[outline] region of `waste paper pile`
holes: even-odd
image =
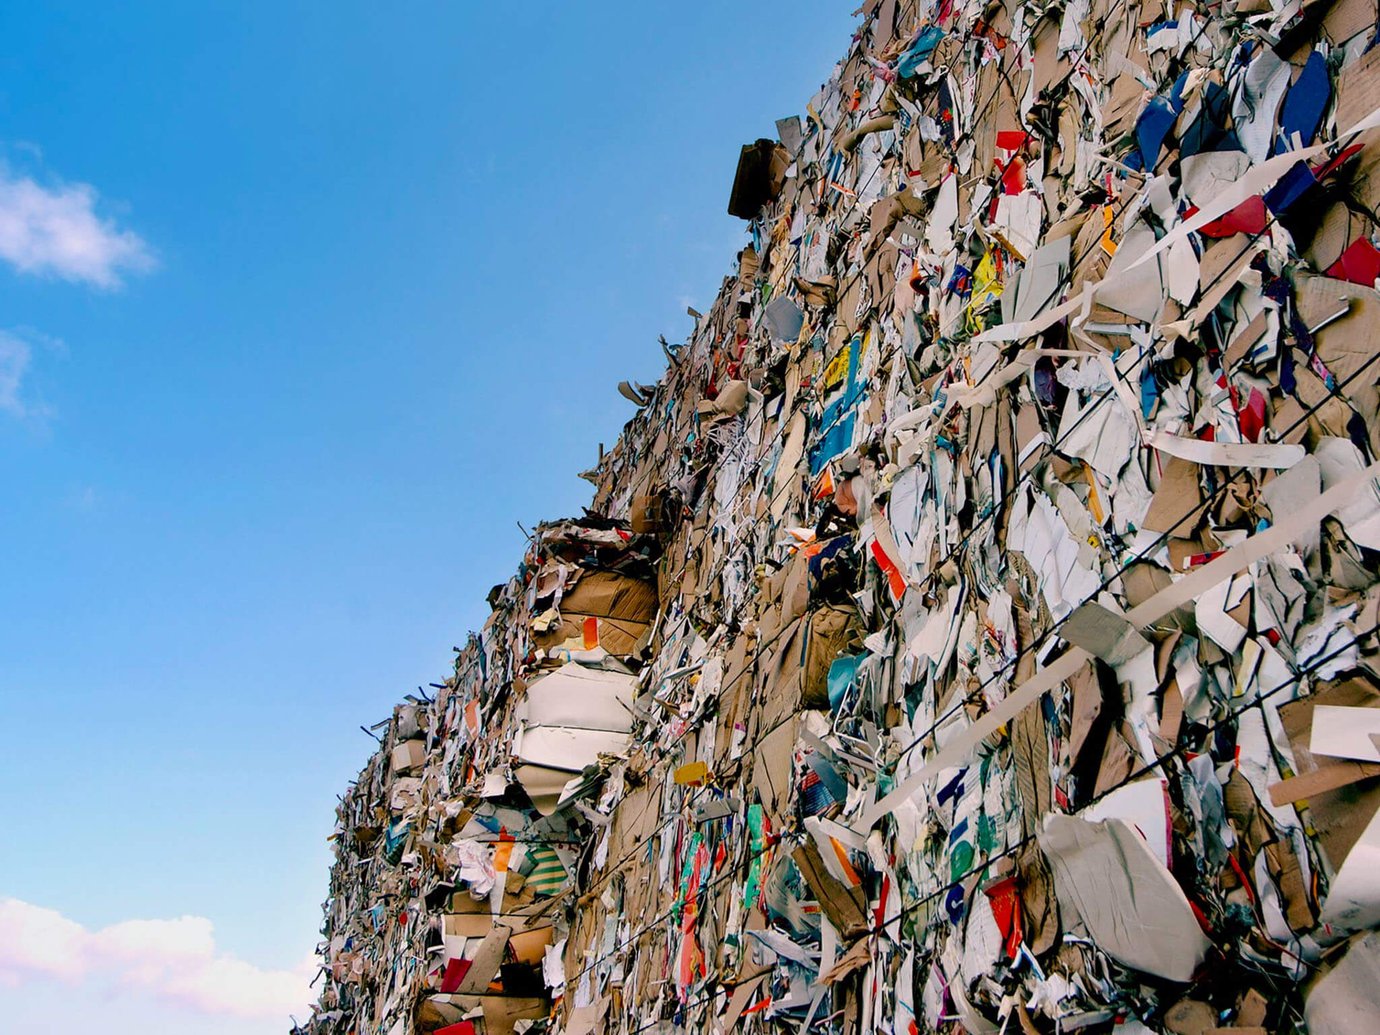
[[[340,803],[316,1013],[298,1029],[311,1035],[746,1033],[1351,1033],[1380,1027],[1380,249],[1380,25],[1374,0],[997,3],[867,1],[847,54],[804,112],[742,149],[728,199],[747,236],[722,289],[652,385],[620,384],[636,415],[588,472],[594,498],[583,516],[538,526],[515,577],[490,594],[491,617],[456,655],[455,673],[375,727],[381,746]]]

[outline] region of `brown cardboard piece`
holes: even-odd
[[[1123,664],[1136,655],[1149,648],[1150,644],[1124,617],[1093,601],[1088,601],[1076,608],[1063,623],[1061,634],[1068,642],[1081,647],[1113,667]]]
[[[828,708],[827,679],[829,667],[852,637],[852,628],[856,618],[856,610],[827,604],[803,616],[781,637],[768,672],[766,684],[773,698],[784,694],[784,700],[792,700],[807,708]],[[770,708],[764,718],[770,719]]]
[[[782,809],[789,797],[790,783],[794,766],[794,750],[797,737],[795,719],[787,719],[779,726],[763,736],[753,755],[753,785],[762,798],[764,807],[773,826],[778,826],[782,819]]]
[[[488,995],[478,997],[484,1020],[484,1035],[514,1035],[517,1021],[541,1019],[548,1015],[551,1006],[545,999]]]
[[[792,857],[804,880],[825,914],[843,937],[850,939],[867,932],[866,899],[861,889],[846,887],[829,873],[812,838],[793,851]]]
[[[1318,354],[1338,382],[1347,384],[1342,394],[1360,414],[1374,414],[1380,406],[1380,363],[1374,363],[1374,328],[1380,324],[1380,298],[1373,289],[1332,278],[1300,275],[1296,280],[1296,301],[1300,317],[1310,327],[1316,326],[1346,308],[1348,314],[1321,328],[1314,337]],[[1380,453],[1380,428],[1371,420],[1368,427],[1372,449]]]
[[[1053,787],[1050,772],[1049,743],[1043,711],[1032,708],[1025,710],[1013,720],[1011,728],[1011,746],[1017,791],[1022,807],[1022,824],[1026,836],[1033,836],[1040,818],[1051,809]]]
[[[1341,760],[1334,764],[1322,765],[1308,773],[1278,781],[1268,788],[1272,804],[1279,806],[1305,801],[1317,795],[1349,786],[1362,780],[1380,776],[1380,763],[1371,763],[1347,760]]]
[[[1380,780],[1367,778],[1357,782],[1315,793],[1308,799],[1308,808],[1319,846],[1325,853],[1332,867],[1338,869],[1380,806]],[[1311,733],[1313,708],[1319,705],[1374,706],[1380,703],[1370,682],[1357,676],[1339,681],[1322,684],[1313,694],[1279,707],[1279,715],[1290,742],[1297,774],[1304,776],[1331,765],[1331,759],[1320,764],[1307,748]]]
[[[408,773],[422,766],[425,762],[426,754],[424,740],[413,739],[402,741],[393,748],[390,761],[393,772],[398,773]]]
[[[768,977],[770,970],[766,970],[739,981],[729,999],[722,1017],[724,1031],[734,1031],[744,1011],[750,1003],[752,998]]]
[[[1218,1013],[1207,1003],[1197,1000],[1186,998],[1178,1001],[1167,1012],[1164,1018],[1164,1029],[1174,1035],[1202,1035],[1215,1025]]]
[[[492,926],[478,948],[470,966],[457,990],[461,994],[480,994],[485,992],[498,973],[505,956],[511,934],[511,929],[501,925]]]
[[[657,598],[655,586],[651,583],[610,572],[599,571],[584,574],[572,589],[565,594],[560,606],[561,622],[552,632],[535,634],[534,639],[537,646],[544,649],[555,647],[569,639],[582,637],[584,619],[591,617],[598,619],[600,647],[617,656],[632,654],[656,614]]]
[[[656,533],[665,531],[672,525],[667,515],[670,508],[670,501],[662,494],[650,494],[635,497],[631,504],[629,518],[631,528],[634,533],[643,534]]]
[[[1031,952],[1038,956],[1042,955],[1053,946],[1060,933],[1060,923],[1058,902],[1054,890],[1053,879],[1043,854],[1035,842],[1031,841],[1024,846],[1017,858],[1016,869],[1018,873],[1023,920],[1023,937]]]
[[[1342,71],[1337,79],[1335,111],[1335,118],[1338,130],[1345,130],[1356,124],[1380,105],[1380,50],[1371,50]],[[1375,14],[1372,9],[1367,20],[1373,26]],[[1361,4],[1352,6],[1370,6],[1363,0]]]
[[[509,948],[517,961],[531,966],[540,966],[547,947],[553,944],[555,931],[552,925],[513,933],[509,941]]]
[[[494,918],[490,910],[488,902],[475,902],[467,892],[458,892],[452,896],[452,912],[444,915],[442,921],[444,934],[454,936],[469,938],[481,938],[487,936],[494,925]]]
[[[859,939],[843,956],[836,960],[835,965],[819,976],[819,983],[823,985],[835,984],[858,969],[867,965],[871,962],[869,939]]]
[[[1192,539],[1203,510],[1203,499],[1199,478],[1199,465],[1178,457],[1167,457],[1158,487],[1142,521],[1142,526],[1149,530],[1166,534],[1175,539]]]
[[[1236,1023],[1248,1027],[1260,1027],[1264,1025],[1270,1001],[1257,989],[1251,988],[1244,993],[1238,1003]]]

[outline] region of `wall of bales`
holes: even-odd
[[[596,489],[585,516],[538,527],[515,577],[491,594],[492,613],[430,700],[413,699],[377,728],[382,744],[340,804],[319,1007],[303,1031],[325,1033],[1014,1032],[1364,1031],[1375,1026],[1380,894],[1372,875],[1380,844],[1380,696],[1380,530],[1376,225],[1380,90],[1374,2],[996,3],[868,1],[848,52],[806,110],[743,151],[729,209],[749,221],[737,267],[654,386],[621,385],[637,413],[586,476]]]

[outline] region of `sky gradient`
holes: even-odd
[[[445,675],[451,648],[484,619],[483,597],[520,559],[523,524],[578,511],[591,492],[577,477],[634,411],[614,388],[621,378],[655,381],[664,363],[656,335],[679,342],[691,328],[686,305],[708,306],[744,239],[744,223],[724,214],[738,149],[803,107],[844,49],[856,3],[774,2],[750,4],[400,5],[265,3],[8,5],[0,21],[0,453],[0,531],[11,550],[0,592],[0,804],[11,830],[0,842],[0,1016],[9,1035],[31,1035],[99,1015],[106,1035],[184,1028],[214,1035],[278,1032],[317,937],[336,795],[373,746],[358,727],[384,718],[401,695]]]

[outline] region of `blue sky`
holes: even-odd
[[[656,335],[680,341],[690,327],[686,304],[707,308],[743,239],[743,224],[724,214],[738,148],[802,109],[847,43],[855,2],[509,5],[240,3],[6,5],[0,24],[0,394],[0,535],[10,548],[0,589],[0,807],[10,823],[0,856],[0,1013],[12,1035],[53,1031],[55,1000],[71,1021],[97,1010],[112,1035],[189,1025],[214,1035],[285,1030],[270,1006],[226,1007],[227,992],[252,984],[268,1002],[316,943],[336,795],[372,746],[357,726],[383,719],[399,696],[444,675],[451,650],[483,617],[483,594],[512,571],[523,544],[517,524],[579,511],[590,488],[577,478],[632,413],[616,381],[656,379],[663,362]]]

